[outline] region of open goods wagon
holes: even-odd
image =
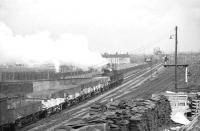
[[[108,90],[117,86],[123,82],[123,72],[116,71],[112,71],[108,73],[104,73],[103,76],[108,76],[110,80],[104,83],[98,88],[96,88],[90,91],[79,93],[81,94],[71,99],[67,99],[63,102],[58,105],[45,109],[43,109],[39,111],[28,115],[9,122],[0,126],[0,131],[11,131],[22,128],[35,122],[42,119],[66,109],[68,109],[68,108],[78,104],[79,103],[85,101],[102,93]]]

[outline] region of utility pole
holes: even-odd
[[[177,91],[177,49],[178,39],[177,41],[178,37],[177,39],[177,32],[178,28],[176,25],[175,30],[175,91]]]
[[[186,72],[185,77],[185,81],[187,84],[188,80],[186,74],[187,74],[187,70],[188,64],[176,64],[178,63],[177,60],[178,60],[177,57],[177,49],[178,41],[177,32],[178,28],[179,27],[175,26],[175,34],[173,36],[175,36],[175,64],[173,65],[174,64],[170,65],[164,65],[164,67],[174,67],[175,65],[175,92],[179,91],[176,89],[178,89],[177,84],[178,86],[177,77],[177,67],[184,67],[185,69],[185,74]],[[172,39],[172,35],[171,37],[170,35],[170,39]],[[180,87],[179,89],[181,89]]]

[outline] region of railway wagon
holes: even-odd
[[[24,100],[20,100],[15,97],[11,98],[10,98],[6,96],[5,97],[0,99],[0,106],[1,110],[0,111],[0,126],[1,126],[0,130],[14,130],[13,127],[14,129],[15,121],[17,121],[19,119],[23,119],[32,114],[41,110],[41,102],[37,102],[28,100],[29,101]]]
[[[103,81],[95,86],[89,84],[87,85],[82,85],[81,90],[81,92],[79,92],[79,95],[76,95],[70,99],[67,99],[63,102],[59,104],[46,109],[43,109],[37,112],[35,112],[24,117],[19,118],[12,122],[6,123],[5,123],[2,125],[0,125],[0,131],[13,130],[19,129],[41,119],[45,118],[49,116],[59,112],[62,110],[68,109],[68,108],[86,100],[91,98],[108,90],[115,87],[120,84],[123,80],[123,73],[118,71],[112,71],[106,74],[105,72],[103,76],[107,76],[110,78],[104,81]]]
[[[82,93],[86,93],[86,90],[92,90],[100,86],[102,86],[109,81],[108,77],[94,77],[96,78],[88,79],[84,79],[66,80],[46,81],[33,82],[34,84],[34,92],[30,93],[27,94],[26,97],[31,98],[49,99],[54,98],[65,98],[69,96],[71,98],[75,96],[76,95],[74,94],[79,95]]]
[[[21,102],[15,107],[9,107],[9,108],[12,118],[14,121],[19,119],[23,119],[30,115],[35,113],[36,112],[40,111],[42,109],[41,102],[39,101],[30,101],[32,102],[28,101],[23,101],[25,102]]]

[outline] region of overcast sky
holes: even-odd
[[[59,39],[59,34],[67,33],[77,35],[82,35],[87,39],[90,50],[101,52],[107,51],[108,52],[113,52],[117,51],[120,52],[141,53],[150,52],[155,47],[159,47],[165,51],[174,51],[174,41],[169,39],[170,34],[173,34],[175,25],[179,27],[178,37],[179,39],[179,51],[200,51],[200,0],[97,0],[23,0],[0,0],[0,21],[4,23],[13,31],[15,35],[28,35],[43,31],[48,31],[52,34],[53,38]]]

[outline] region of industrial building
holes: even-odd
[[[130,64],[130,55],[128,53],[124,54],[118,54],[116,51],[116,54],[111,54],[105,53],[101,56],[105,58],[106,58],[111,65],[115,65],[126,64]]]
[[[35,80],[46,80],[51,78],[55,73],[55,68],[53,66],[45,65],[31,67],[22,65],[7,65],[3,66],[0,66],[0,82],[11,82],[18,81]]]
[[[40,67],[29,67],[21,65],[17,66],[15,65],[11,66],[1,66],[0,69],[0,117],[0,125],[5,125],[8,123],[14,123],[16,120],[42,110],[42,102],[46,102],[48,100],[53,100],[58,98],[62,99],[78,97],[80,93],[84,92],[86,87],[90,89],[85,91],[90,91],[95,90],[102,86],[102,82],[104,84],[109,81],[109,79],[102,77],[93,77],[98,75],[98,71],[90,71],[92,70],[84,71],[75,69],[72,70],[66,66],[60,66],[60,72],[56,72],[54,68],[44,67],[46,66]]]

